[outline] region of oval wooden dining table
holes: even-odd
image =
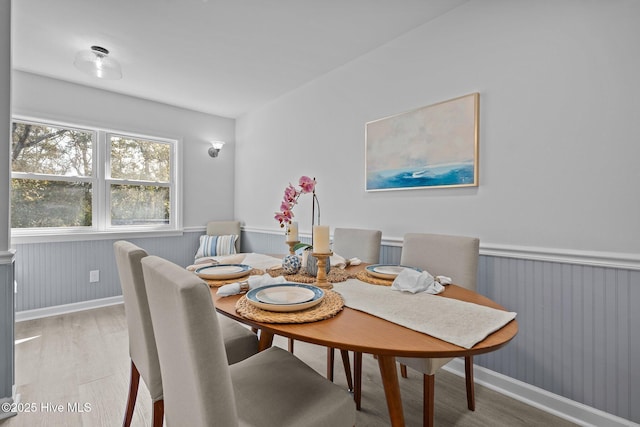
[[[463,348],[363,312],[346,307],[332,318],[311,323],[291,324],[265,323],[253,321],[240,316],[235,309],[236,303],[242,295],[219,297],[216,288],[212,288],[211,292],[216,310],[222,314],[252,327],[260,330],[260,349],[264,350],[272,345],[274,334],[327,347],[376,355],[385,394],[391,426],[404,426],[404,418],[395,358],[400,356],[421,358],[444,357],[462,357],[491,352],[504,346],[517,334],[518,328],[517,320],[513,320],[469,349]],[[448,285],[440,296],[465,301],[503,310],[501,306],[487,297],[455,285]]]

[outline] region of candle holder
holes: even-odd
[[[317,263],[318,269],[316,277],[316,282],[312,283],[319,288],[328,290],[333,288],[333,286],[327,279],[326,267],[328,259],[333,254],[332,252],[324,253],[319,253],[313,252],[312,255],[317,258]]]
[[[289,254],[294,255],[295,253],[294,247],[301,242],[299,241],[286,241],[286,242],[289,247]]]

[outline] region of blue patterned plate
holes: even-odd
[[[324,291],[316,286],[303,284],[291,283],[269,285],[250,290],[246,295],[247,300],[253,305],[264,310],[280,312],[287,312],[303,310],[314,306],[320,303],[324,297]]]
[[[219,264],[217,265],[202,267],[195,270],[196,274],[203,279],[218,280],[232,279],[242,277],[248,275],[252,269],[252,267],[244,264]]]
[[[366,271],[369,275],[380,278],[384,279],[393,280],[401,272],[405,269],[412,269],[419,272],[422,272],[422,270],[418,268],[414,267],[399,265],[379,264],[375,264],[366,267]]]

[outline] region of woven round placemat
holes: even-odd
[[[318,305],[304,310],[292,312],[273,312],[261,309],[253,305],[247,300],[246,296],[241,297],[236,304],[236,310],[239,315],[250,320],[266,323],[306,323],[318,321],[330,318],[334,316],[342,310],[344,303],[342,296],[336,292],[331,290],[325,290],[325,295],[322,301]]]
[[[254,269],[250,270],[249,273],[244,276],[239,277],[231,279],[218,280],[210,279],[202,279],[211,287],[219,287],[228,284],[242,281],[247,280],[248,277],[252,275],[262,275],[266,273],[262,270],[258,269]]]
[[[272,277],[284,276],[287,281],[301,283],[312,283],[316,282],[316,277],[307,274],[305,269],[301,269],[297,274],[285,274],[283,268],[272,268],[267,271]],[[331,283],[343,282],[350,278],[354,277],[353,275],[339,268],[331,268],[329,273],[327,275],[327,281]]]
[[[364,269],[356,274],[356,278],[361,281],[371,284],[385,286],[391,286],[394,280],[385,279],[374,277],[369,275]]]

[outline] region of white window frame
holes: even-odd
[[[55,181],[92,182],[92,226],[83,227],[11,228],[12,243],[28,243],[56,241],[94,240],[141,237],[172,236],[182,235],[182,207],[181,160],[182,140],[178,138],[159,137],[128,131],[73,124],[51,120],[20,116],[13,116],[12,122],[23,122],[32,124],[75,129],[93,132],[93,140],[92,177],[70,177],[53,175]],[[170,152],[171,174],[169,184],[159,183],[151,181],[133,181],[110,178],[110,135],[170,144],[171,148]],[[169,224],[120,225],[115,226],[111,225],[110,192],[111,183],[140,185],[169,186],[171,203]],[[44,179],[53,176],[42,174],[11,172],[11,178]]]

